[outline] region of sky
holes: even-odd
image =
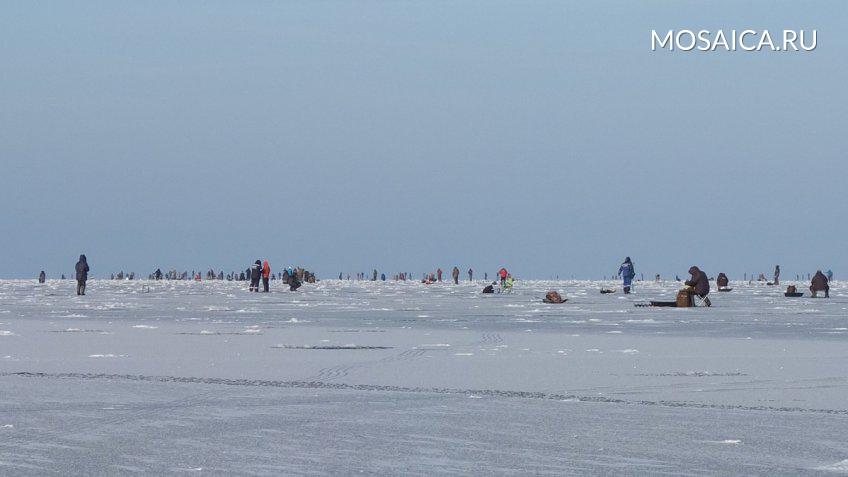
[[[129,270],[145,276],[156,269],[241,271],[260,257],[275,267],[300,264],[325,278],[377,268],[386,274],[472,268],[480,274],[505,266],[520,278],[597,278],[614,273],[625,256],[632,256],[638,273],[684,276],[690,265],[699,264],[709,275],[769,272],[780,263],[785,278],[822,269],[848,273],[846,205],[848,93],[848,2],[625,1],[618,2],[378,1],[183,1],[109,2],[4,2],[0,22],[0,278],[33,278],[42,269],[51,277],[70,273],[80,253],[87,254],[95,278]],[[819,46],[812,53],[651,52],[649,32],[682,29],[817,29]]]

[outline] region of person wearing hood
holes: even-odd
[[[618,276],[621,276],[623,279],[623,288],[625,295],[630,293],[632,281],[635,276],[635,269],[630,257],[626,257],[625,261],[622,263],[618,272]]]
[[[46,282],[46,275],[45,271],[42,270],[39,274],[38,279],[38,283],[43,284]]]
[[[508,272],[503,266],[498,272],[497,274],[500,280],[501,287],[505,286],[506,279],[508,275]]]
[[[721,272],[717,276],[716,280],[716,284],[719,289],[726,288],[729,286],[729,279],[725,273]]]
[[[810,288],[813,298],[817,297],[817,292],[821,291],[825,291],[825,297],[829,299],[829,281],[827,277],[823,274],[821,270],[818,270],[811,280],[811,284]]]
[[[262,267],[262,275],[263,291],[267,293],[269,290],[269,279],[271,274],[271,270],[268,260],[264,260]]]
[[[260,260],[256,260],[254,264],[249,268],[250,276],[250,283],[249,290],[252,292],[259,292],[259,285],[261,274],[261,268],[262,268]]]
[[[86,284],[88,276],[90,269],[85,255],[81,254],[78,262],[76,263],[75,268],[77,284],[77,295],[81,296],[85,294]]]
[[[691,279],[686,281],[684,284],[693,288],[693,292],[701,298],[703,299],[706,306],[711,306],[711,302],[707,296],[710,290],[710,285],[706,273],[701,270],[696,266],[692,266],[688,271],[691,275]]]

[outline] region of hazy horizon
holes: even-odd
[[[453,265],[482,274],[505,266],[520,278],[597,278],[614,273],[625,256],[632,256],[638,273],[684,278],[691,264],[740,279],[744,273],[770,273],[780,263],[784,279],[831,268],[838,279],[848,262],[838,243],[848,235],[844,178],[848,172],[844,137],[848,46],[845,31],[848,3],[823,1],[811,5],[788,2],[604,2],[396,2],[104,3],[8,3],[0,20],[0,54],[5,62],[0,99],[0,209],[6,225],[0,239],[0,278],[34,278],[43,269],[51,278],[70,273],[79,254],[87,253],[95,278],[125,270],[144,278],[156,268],[242,270],[258,258],[268,259],[276,272],[286,265],[302,265],[324,278],[369,271],[422,273],[440,266],[448,276]],[[810,53],[651,52],[650,31],[675,28],[817,29],[819,47]]]

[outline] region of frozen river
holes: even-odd
[[[835,283],[830,299],[784,298],[782,287],[735,282],[731,293],[712,293],[713,309],[638,308],[634,304],[652,299],[673,300],[679,283],[638,283],[634,295],[600,295],[600,287],[621,287],[611,282],[565,281],[518,281],[513,295],[481,295],[483,283],[427,286],[418,283],[323,281],[292,294],[275,283],[270,294],[247,293],[245,282],[89,281],[88,296],[75,297],[73,281],[0,281],[0,475],[176,473],[227,474],[599,474],[780,475],[848,473],[848,287]],[[570,302],[560,305],[542,305],[541,298],[548,289],[558,289]]]

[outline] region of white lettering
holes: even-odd
[[[695,47],[696,43],[696,37],[694,33],[690,30],[680,30],[675,37],[675,42],[678,48],[682,51],[691,51]],[[688,46],[684,46],[681,42],[681,37],[688,34],[690,42]]]
[[[656,31],[657,30],[652,30],[651,39],[651,43],[652,51],[656,51],[657,42],[659,42],[659,48],[665,48],[667,43],[669,46],[671,51],[673,51],[674,46],[672,41],[673,33],[670,29],[665,37],[661,41],[660,39]]]

